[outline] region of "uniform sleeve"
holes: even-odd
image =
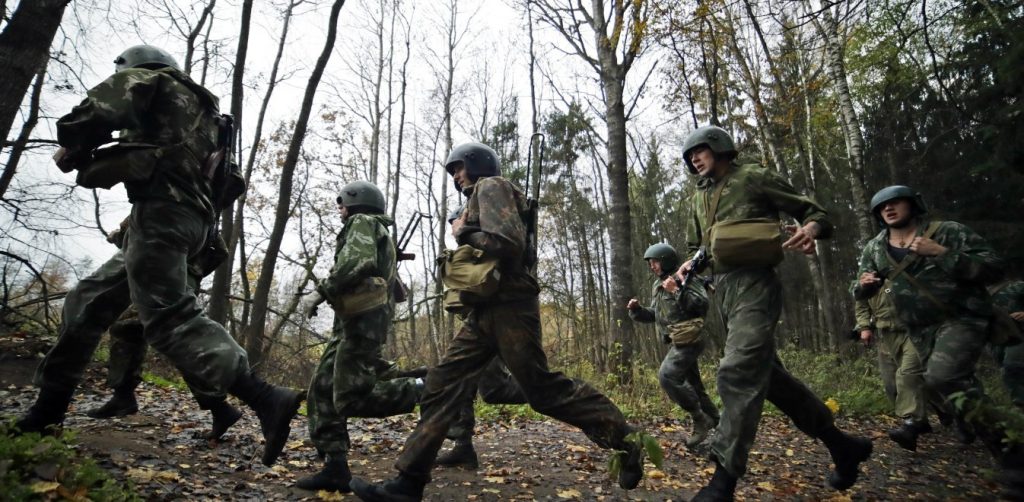
[[[59,144],[71,151],[79,151],[88,150],[110,141],[114,131],[125,129],[140,129],[143,123],[142,118],[150,106],[151,101],[159,85],[159,74],[140,70],[124,70],[113,75],[88,91],[86,98],[69,113],[57,121],[57,136]]]
[[[702,232],[697,217],[697,212],[691,208],[690,216],[687,222],[686,229],[686,246],[688,251],[687,256],[693,256],[702,244]],[[695,196],[692,200],[695,207],[697,198]]]
[[[879,268],[873,259],[872,246],[873,241],[869,241],[862,252],[861,256],[858,263],[857,279],[852,282],[851,291],[855,300],[866,300],[879,292],[881,285],[865,288],[860,287],[859,278],[864,272],[878,272]]]
[[[380,239],[379,226],[373,219],[354,215],[346,224],[344,245],[337,251],[334,265],[329,276],[318,284],[318,289],[325,299],[332,301],[365,278],[381,274],[377,262],[379,241]]]
[[[790,183],[775,173],[764,171],[764,176],[759,185],[762,192],[776,208],[798,220],[803,225],[813,221],[821,227],[818,238],[827,238],[831,236],[834,227],[828,219],[827,211],[819,204],[809,197],[798,193]]]
[[[861,331],[867,329],[872,329],[873,324],[872,321],[872,312],[869,303],[867,299],[862,299],[858,300],[855,300],[855,314],[856,330]]]
[[[631,319],[636,322],[647,323],[651,323],[655,322],[655,312],[653,308],[653,301],[651,307],[640,307],[634,310],[628,310],[628,313]]]
[[[685,312],[695,317],[705,317],[709,308],[709,303],[707,295],[703,290],[704,286],[697,280],[690,280],[682,291],[678,290],[676,292],[677,301],[680,308]]]
[[[479,226],[463,226],[455,239],[461,244],[468,244],[483,251],[489,255],[504,259],[514,259],[522,256],[526,245],[526,228],[518,212],[518,207],[512,185],[492,178],[482,178],[477,182],[474,195],[479,201]]]
[[[940,229],[939,243],[949,249],[941,256],[929,258],[940,268],[956,279],[961,281],[985,284],[994,283],[1003,277],[1005,263],[982,237],[966,226],[955,222],[945,222]]]

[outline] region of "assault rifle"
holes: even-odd
[[[236,139],[236,132],[233,115],[221,114],[217,119],[218,133],[216,150],[208,156],[202,169],[203,176],[211,183],[213,204],[218,211],[224,210],[246,191],[246,186],[240,168],[233,158]]]
[[[685,287],[688,282],[695,277],[699,280],[701,280],[704,287],[713,291],[712,279],[708,277],[702,277],[698,275],[698,271],[704,268],[707,264],[710,258],[705,247],[701,246],[696,252],[690,260],[692,265],[690,270],[681,278],[677,275],[673,276],[677,284],[681,289]]]
[[[410,241],[423,218],[432,219],[432,215],[423,212],[417,211],[405,226],[401,235],[396,242],[396,256],[398,263],[396,268],[400,266],[402,261],[409,261],[415,259],[416,255],[405,251]],[[408,288],[396,273],[396,279],[392,288],[392,295],[396,302],[403,302],[407,300],[408,296]]]
[[[546,142],[544,134],[538,132],[531,135],[528,158],[527,185],[530,191],[527,201],[527,212],[524,218],[527,236],[526,249],[524,263],[532,274],[536,274],[538,255],[537,231],[539,211],[539,197],[544,153]],[[538,137],[540,140],[537,146],[538,160],[534,169],[533,154],[535,141]]]

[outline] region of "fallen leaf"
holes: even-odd
[[[53,481],[39,481],[34,483],[30,486],[30,490],[34,493],[46,493],[57,490],[58,486],[59,488],[61,483]]]
[[[556,492],[558,497],[564,499],[582,499],[582,493],[575,489],[567,489],[569,490],[560,491]]]

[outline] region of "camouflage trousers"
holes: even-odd
[[[123,248],[88,277],[81,280],[67,295],[64,302],[58,340],[37,369],[36,382],[41,388],[60,393],[72,391],[78,385],[102,335],[131,303],[137,307],[147,343],[170,360],[195,390],[207,395],[223,395],[239,376],[249,371],[246,354],[222,326],[206,318],[187,284],[187,265],[189,257],[198,253],[205,240],[208,226],[201,214],[181,204],[159,200],[146,200],[134,203]]]
[[[482,400],[489,404],[524,404],[529,402],[522,390],[500,358],[495,357],[481,373],[476,387]],[[458,416],[447,432],[447,439],[459,441],[468,441],[473,438],[475,425],[474,398],[472,394],[470,399],[464,404]]]
[[[719,419],[719,411],[711,400],[706,391],[699,372],[698,359],[704,348],[703,341],[689,345],[681,346],[671,345],[669,350],[662,362],[658,374],[659,383],[671,400],[692,415],[700,411],[715,419]]]
[[[307,406],[311,439],[321,455],[337,455],[347,453],[351,446],[346,424],[349,417],[383,417],[412,412],[418,400],[420,392],[413,378],[387,378],[393,366],[382,357],[382,351],[392,319],[392,306],[385,306],[346,320],[336,314],[332,336],[321,357],[311,381],[307,399]]]
[[[973,317],[962,317],[947,320],[936,325],[911,329],[911,337],[921,354],[925,364],[924,381],[927,389],[945,398],[956,392],[963,392],[967,398],[965,409],[972,409],[978,401],[988,399],[975,373],[975,368],[987,341],[988,319]]]
[[[405,475],[428,483],[435,458],[450,426],[465,405],[473,396],[479,375],[496,356],[500,357],[522,389],[531,407],[538,412],[579,428],[600,447],[626,449],[625,436],[631,431],[620,410],[606,397],[589,385],[548,369],[547,358],[543,350],[538,299],[517,302],[474,306],[441,362],[430,370],[426,382],[427,387],[421,403],[421,419],[406,443],[395,467]]]
[[[1003,382],[1014,405],[1024,409],[1024,343],[1012,346],[1006,347],[993,347],[992,350],[994,359],[1000,364]]]
[[[788,372],[777,355],[774,334],[781,312],[782,302],[781,284],[773,268],[743,269],[715,275],[716,292],[713,298],[723,316],[727,332],[724,355],[720,362],[717,378],[718,389],[723,405],[720,422],[711,443],[712,454],[730,474],[739,477],[745,474],[749,452],[752,447],[766,398],[788,416],[799,430],[815,438],[833,425],[833,415],[820,399],[804,384]]]
[[[895,414],[901,418],[919,422],[928,420],[928,394],[925,387],[924,378],[925,369],[924,364],[909,336],[907,330],[902,328],[876,328],[879,369],[886,393],[894,403]]]

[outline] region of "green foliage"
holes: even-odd
[[[11,436],[12,423],[0,424],[0,491],[4,500],[41,500],[68,499],[81,500],[83,496],[96,501],[132,501],[141,500],[133,492],[131,485],[122,485],[113,479],[90,459],[84,458],[68,444],[74,442],[74,434],[65,431],[60,437],[42,436],[36,433]]]
[[[144,372],[142,378],[144,382],[160,387],[171,388],[184,391],[188,388],[184,381],[179,377],[168,379],[156,374],[148,372]]]

